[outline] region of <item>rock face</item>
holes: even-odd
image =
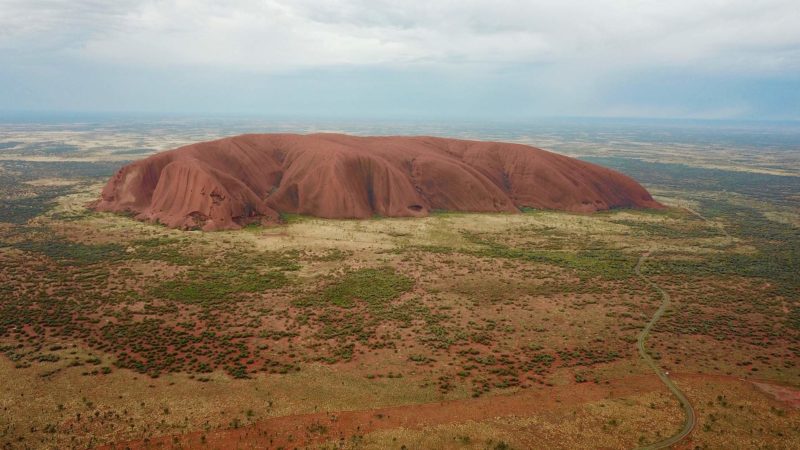
[[[123,167],[108,182],[94,208],[99,211],[130,212],[141,220],[157,221],[174,228],[212,230],[235,229],[252,222],[278,222],[280,212],[304,214],[327,218],[368,218],[375,215],[396,217],[425,216],[432,210],[448,210],[482,212],[518,212],[521,207],[587,212],[619,207],[661,208],[647,191],[634,180],[613,170],[525,145],[425,137],[359,137],[337,134],[251,134],[194,144],[157,154]]]

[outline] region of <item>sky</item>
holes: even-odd
[[[781,120],[800,120],[800,0],[551,0],[229,0],[0,0],[0,111],[69,111],[384,118],[511,120],[538,117],[623,117]]]

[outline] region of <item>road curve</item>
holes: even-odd
[[[635,274],[661,295],[662,302],[652,318],[638,336],[637,345],[639,353],[644,360],[653,370],[660,379],[677,399],[684,411],[685,419],[683,426],[678,432],[665,439],[639,448],[642,449],[660,449],[669,447],[681,441],[691,433],[696,424],[696,418],[695,411],[686,397],[668,376],[664,370],[659,366],[648,352],[645,344],[652,328],[661,317],[670,304],[670,296],[655,283],[641,273],[641,266],[650,253],[649,251],[641,255],[634,269]]]

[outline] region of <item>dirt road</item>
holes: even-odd
[[[670,296],[655,283],[641,273],[641,267],[645,259],[649,256],[649,252],[645,252],[639,259],[634,269],[635,273],[639,277],[660,294],[662,302],[652,318],[638,336],[637,345],[640,355],[677,399],[684,411],[685,419],[683,427],[675,434],[665,439],[643,447],[643,449],[659,449],[669,447],[681,441],[691,433],[696,424],[696,416],[693,408],[688,400],[672,381],[667,374],[655,361],[646,349],[646,342],[651,330],[661,317],[670,304]]]

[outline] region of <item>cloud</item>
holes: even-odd
[[[543,64],[604,71],[635,67],[695,67],[701,70],[734,70],[752,73],[800,70],[800,5],[796,0],[652,1],[598,0],[594,1],[488,0],[434,1],[344,0],[322,1],[298,0],[235,0],[224,2],[209,0],[122,1],[70,0],[0,0],[0,48],[52,52],[58,56],[118,64],[181,67],[226,66],[239,70],[273,72],[312,67],[349,66],[431,67],[493,71],[508,65]]]
[[[491,117],[530,115],[638,115],[714,117],[800,117],[794,92],[800,85],[800,7],[798,0],[593,0],[324,0],[0,0],[0,104],[0,108],[114,109],[240,111],[383,114],[481,115]]]

